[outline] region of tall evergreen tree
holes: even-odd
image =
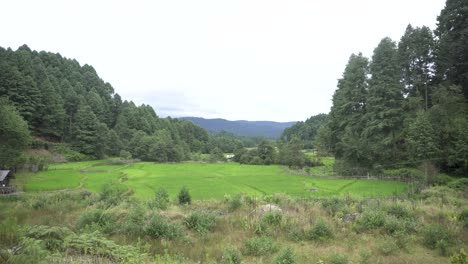
[[[364,137],[368,144],[372,146],[369,154],[373,165],[377,164],[381,164],[397,160],[399,155],[398,143],[403,122],[403,88],[400,82],[400,69],[398,64],[396,44],[389,38],[384,38],[375,49],[370,66],[371,79],[369,81],[369,87],[366,108],[366,125],[363,133]]]

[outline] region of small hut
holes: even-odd
[[[0,170],[0,194],[6,194],[13,193],[16,191],[16,187],[14,186],[10,186],[9,183],[10,178],[12,178],[13,177],[11,171],[7,170]]]
[[[11,176],[10,170],[0,170],[0,185],[1,187],[5,187],[8,186],[9,180]]]

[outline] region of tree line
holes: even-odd
[[[123,100],[111,85],[100,78],[93,67],[86,64],[82,66],[75,59],[68,59],[58,54],[43,51],[39,52],[31,50],[28,46],[24,45],[15,50],[0,47],[0,91],[2,118],[0,141],[5,149],[10,143],[18,147],[8,147],[10,151],[22,150],[30,143],[39,139],[44,141],[65,143],[89,158],[99,158],[122,155],[148,161],[167,162],[175,162],[188,159],[191,153],[210,153],[215,147],[224,152],[233,152],[235,148],[255,145],[260,139],[240,137],[227,133],[218,133],[211,135],[204,129],[191,122],[170,118],[160,118],[151,106],[144,104],[138,106],[132,101]],[[23,140],[17,140],[13,137],[7,138],[7,131],[25,136]],[[0,166],[7,167],[12,165],[12,161],[5,158],[0,161]],[[1,151],[3,156],[17,157],[17,155],[9,155],[7,151]],[[21,124],[20,119],[25,121],[26,127]],[[30,132],[34,140],[27,136]],[[10,118],[16,115],[20,117]]]
[[[384,168],[405,165],[433,164],[445,171],[457,172],[464,175],[468,174],[468,40],[468,2],[459,0],[448,0],[445,7],[437,18],[437,29],[433,32],[427,27],[414,27],[409,24],[399,42],[394,41],[387,37],[381,40],[370,59],[360,53],[351,55],[333,97],[333,104],[326,123],[318,130],[315,143],[320,152],[333,154],[339,161],[342,170],[378,171]]]

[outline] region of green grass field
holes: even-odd
[[[69,163],[51,166],[49,170],[34,174],[30,173],[18,175],[17,183],[24,186],[25,191],[40,191],[82,187],[95,192],[99,191],[102,185],[111,180],[120,180],[124,174],[127,179],[122,183],[132,189],[136,197],[145,199],[153,197],[155,190],[161,187],[165,188],[174,199],[182,186],[188,187],[193,199],[219,199],[227,195],[235,195],[241,193],[259,196],[283,193],[293,196],[313,196],[322,197],[351,195],[355,196],[374,197],[390,196],[396,193],[400,193],[406,191],[406,184],[399,182],[389,181],[317,178],[288,174],[284,172],[279,166],[268,166],[242,165],[235,163],[209,164],[197,163],[159,164],[147,162],[142,162],[129,165],[107,165],[101,161],[85,162]],[[315,187],[319,191],[312,192],[308,190]]]

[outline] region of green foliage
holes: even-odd
[[[299,138],[306,149],[311,149],[315,148],[313,143],[318,133],[319,128],[325,124],[328,120],[328,114],[317,114],[319,115],[312,116],[303,122],[302,121],[298,122],[292,126],[285,129],[281,135],[279,139],[286,143],[290,141],[295,137]]]
[[[294,264],[299,263],[297,259],[297,257],[295,253],[290,247],[284,249],[279,252],[275,259],[275,263],[278,264]]]
[[[312,228],[306,231],[305,234],[306,238],[310,240],[323,241],[325,241],[333,239],[335,235],[334,234],[333,228],[325,221],[323,219],[319,219]]]
[[[340,253],[333,253],[328,257],[327,262],[329,264],[348,264],[349,262],[348,256],[344,254]]]
[[[81,161],[85,161],[90,159],[90,157],[86,155],[72,149],[65,144],[54,144],[53,149],[54,152],[63,155],[66,161],[72,162]]]
[[[463,191],[467,189],[468,187],[468,178],[459,178],[461,179],[457,179],[447,184],[448,187],[454,189],[458,191]]]
[[[422,232],[423,237],[423,241],[422,241],[424,246],[430,249],[436,249],[436,248],[440,249],[442,253],[445,253],[447,248],[449,244],[453,243],[453,234],[443,226],[438,224],[433,224],[424,228]]]
[[[178,195],[178,201],[180,205],[190,205],[191,203],[191,197],[188,189],[184,186],[185,187],[182,187]]]
[[[254,238],[247,239],[245,242],[245,254],[247,255],[260,256],[266,256],[274,253],[278,251],[279,247],[280,246],[271,239],[272,238],[266,237],[252,237]]]
[[[200,234],[205,234],[212,230],[215,226],[216,225],[216,221],[215,216],[209,213],[197,212],[193,212],[185,219],[185,223],[188,228],[193,230],[199,233]]]
[[[375,229],[384,226],[386,218],[386,216],[383,211],[376,210],[378,211],[367,211],[365,212],[359,217],[357,222],[360,227],[364,229]]]
[[[17,111],[6,98],[0,98],[0,168],[9,168],[17,164],[22,151],[28,147],[31,141],[31,139],[27,124]]]
[[[100,200],[104,202],[105,205],[110,206],[116,205],[120,203],[122,199],[122,195],[125,193],[126,189],[123,185],[118,182],[114,181],[110,181],[102,185],[100,195]]]
[[[116,216],[104,210],[100,209],[92,209],[86,211],[81,214],[77,221],[76,226],[76,230],[86,230],[99,231],[105,233],[111,233],[115,231],[114,228],[117,220]]]
[[[332,198],[330,199],[324,199],[322,202],[322,206],[330,215],[335,216],[337,212],[338,212],[344,208],[345,204],[343,200],[341,199],[336,198]]]
[[[23,238],[18,246],[18,251],[8,259],[7,263],[18,264],[25,264],[48,263],[44,260],[48,254],[47,250],[43,247],[41,241],[30,238]]]
[[[71,235],[74,233],[66,227],[48,226],[33,226],[26,229],[25,236],[31,238],[35,239],[41,242],[44,248],[52,252],[59,251],[63,248],[63,244],[66,237]]]
[[[121,150],[119,153],[119,157],[123,159],[128,160],[132,158],[132,154],[129,152],[125,150]]]
[[[9,247],[17,245],[20,241],[22,236],[22,233],[20,227],[17,223],[17,222],[16,218],[11,217],[7,217],[0,222],[0,245],[3,247]]]
[[[149,222],[145,228],[145,233],[150,236],[156,238],[161,238],[173,240],[179,238],[183,236],[183,231],[182,227],[178,224],[173,224],[168,221],[164,218],[158,214],[153,214],[151,217]]]
[[[161,187],[155,192],[155,196],[154,200],[151,204],[156,208],[163,210],[167,209],[168,206],[170,202],[169,197],[169,195],[165,189]]]
[[[240,195],[235,195],[235,196],[231,198],[227,201],[228,205],[228,208],[230,212],[236,211],[238,209],[242,206],[241,197]]]
[[[125,233],[131,236],[136,237],[143,236],[145,231],[144,229],[145,221],[145,213],[143,207],[138,204],[134,205],[133,205],[129,213],[126,218],[125,224],[124,225],[124,229]]]
[[[242,262],[242,255],[240,251],[236,248],[228,248],[224,250],[221,263],[224,264],[241,264]]]
[[[270,211],[270,212],[265,213],[262,218],[261,221],[266,224],[268,225],[275,226],[280,226],[282,222],[283,218],[283,215],[281,214],[283,213]]]
[[[450,263],[453,264],[467,264],[468,262],[467,254],[465,252],[463,248],[461,248],[459,252],[454,254],[450,257]]]
[[[387,236],[378,244],[377,245],[378,250],[384,255],[390,255],[396,253],[399,249],[399,247],[396,240],[393,237]]]

